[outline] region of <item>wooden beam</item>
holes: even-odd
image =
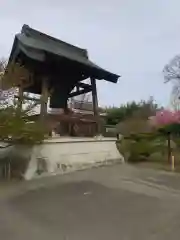
[[[31,101],[39,102],[40,104],[41,100],[40,99],[27,96],[23,95],[23,99]],[[15,98],[19,98],[19,96],[15,95]]]
[[[75,87],[76,87],[76,91],[75,92],[71,92],[69,96],[69,98],[83,94],[87,93],[91,91],[92,91],[92,86],[88,84],[80,82],[78,82]],[[83,89],[80,89],[81,88]]]
[[[86,83],[78,82],[76,85],[77,87],[84,88],[84,89],[87,88],[91,88],[91,85],[90,85]]]
[[[89,89],[85,89],[74,92],[72,92],[69,94],[69,98],[73,97],[87,93],[92,91],[91,88],[87,88]]]

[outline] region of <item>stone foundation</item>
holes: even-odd
[[[90,167],[109,164],[116,162],[124,162],[124,158],[120,154],[116,147],[116,139],[110,138],[103,138],[99,139],[95,138],[62,138],[54,138],[44,141],[44,144],[34,146],[31,150],[27,150],[27,156],[30,156],[29,164],[23,178],[29,180],[37,177],[46,176],[57,174],[62,174],[73,171],[78,170],[84,169]],[[25,150],[23,150],[23,155],[25,154]],[[20,152],[20,148],[18,151]]]

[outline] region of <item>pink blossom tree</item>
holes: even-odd
[[[176,124],[180,124],[180,111],[161,110],[161,111],[156,112],[156,115],[151,117],[150,116],[150,121],[151,125],[157,127],[157,128],[164,127],[168,125]]]
[[[171,157],[171,151],[172,153],[171,144],[171,136],[177,136],[180,132],[180,111],[175,111],[165,110],[161,110],[163,111],[158,111],[155,116],[153,116],[149,119],[150,121],[151,126],[158,130],[162,130],[160,131],[164,133],[163,134],[167,135],[168,147],[168,161],[170,161]]]

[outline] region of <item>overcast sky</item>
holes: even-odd
[[[169,103],[171,88],[171,84],[164,84],[163,79],[162,70],[165,64],[175,55],[180,53],[180,0],[92,0],[88,1],[80,0],[33,0],[29,1],[23,0],[0,0],[0,27],[1,31],[0,38],[0,56],[8,57],[11,49],[15,33],[19,32],[24,23],[30,26],[60,39],[89,50],[89,54],[90,58],[102,67],[115,73],[122,75],[118,84],[107,83],[103,81],[98,84],[99,101],[101,105],[119,105],[128,101],[146,99],[150,96],[154,96],[158,103],[165,105]]]

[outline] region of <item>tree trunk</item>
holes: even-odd
[[[169,131],[168,136],[168,163],[172,162],[171,161],[171,135]]]

